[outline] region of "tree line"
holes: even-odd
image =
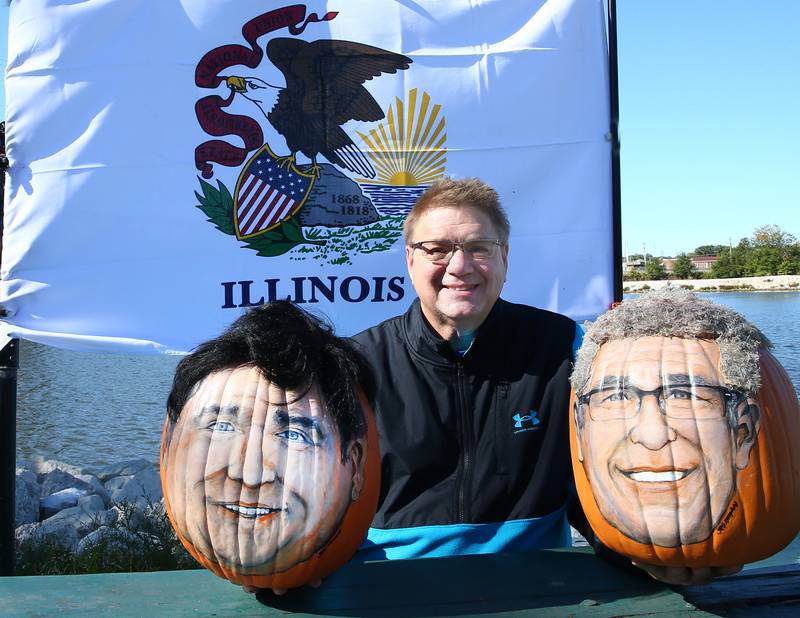
[[[736,246],[718,245],[702,245],[690,253],[682,253],[677,256],[671,275],[667,273],[661,258],[647,255],[647,262],[643,271],[626,272],[623,277],[627,280],[657,280],[671,278],[679,279],[720,278],[779,275],[793,275],[800,274],[800,244],[795,236],[783,230],[778,225],[766,225],[756,229],[750,237],[742,238]],[[692,262],[691,257],[713,255],[719,258],[712,266],[711,271],[705,274],[699,272]]]

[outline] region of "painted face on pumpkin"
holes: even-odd
[[[240,367],[211,374],[200,383],[179,416],[169,447],[168,494],[175,497],[171,504],[179,531],[203,555],[225,567],[252,574],[270,574],[284,571],[311,557],[328,543],[339,528],[351,501],[358,499],[363,479],[363,442],[357,440],[347,448],[343,459],[340,436],[316,386],[300,397],[273,384],[255,367]]]
[[[599,509],[608,522],[634,541],[672,547],[699,542],[708,538],[724,516],[735,492],[737,471],[747,466],[758,427],[758,414],[755,402],[726,389],[719,367],[719,347],[714,341],[657,337],[615,340],[602,346],[593,363],[590,379],[580,396],[581,414],[576,407],[580,457]]]

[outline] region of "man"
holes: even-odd
[[[352,502],[358,500],[364,481],[366,424],[356,393],[360,382],[370,391],[369,370],[347,341],[338,338],[311,317],[286,301],[263,306],[240,317],[222,336],[205,343],[179,363],[168,402],[169,424],[165,433],[162,465],[172,520],[184,540],[209,561],[242,574],[267,575],[287,571],[323,549],[333,537]]]
[[[508,271],[509,224],[495,190],[477,179],[439,181],[430,187],[411,210],[404,225],[407,268],[418,297],[406,313],[355,336],[377,375],[376,412],[382,451],[382,486],[379,508],[367,541],[358,555],[364,559],[422,557],[507,551],[570,545],[570,534],[566,513],[572,485],[568,441],[569,376],[577,325],[564,316],[498,299]]]
[[[631,539],[668,548],[707,540],[728,512],[736,489],[737,473],[748,465],[760,424],[760,412],[754,394],[759,384],[758,348],[770,346],[764,335],[735,312],[682,290],[664,289],[624,303],[599,318],[588,330],[571,379],[578,399],[574,412],[581,460],[597,504],[606,520]]]
[[[525,550],[571,545],[567,515],[600,554],[622,565],[623,559],[596,542],[579,507],[575,507],[568,438],[569,376],[580,333],[570,318],[528,306],[509,303],[499,298],[508,269],[509,223],[495,190],[478,179],[445,179],[430,186],[410,211],[404,226],[407,267],[418,298],[404,315],[395,317],[356,336],[377,375],[376,413],[382,453],[382,487],[377,515],[359,555],[360,559],[409,558]],[[656,578],[669,583],[702,583],[732,570],[697,570],[639,565]]]

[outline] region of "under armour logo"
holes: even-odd
[[[536,426],[540,424],[541,422],[536,411],[532,410],[528,415],[522,415],[519,413],[515,414],[512,418],[514,421],[514,426],[516,430],[514,433],[519,433],[525,431],[529,431],[537,428]]]

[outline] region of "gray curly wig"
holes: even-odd
[[[728,386],[752,396],[760,387],[759,348],[770,348],[771,344],[764,334],[735,311],[701,298],[684,289],[667,287],[645,293],[636,299],[624,301],[616,308],[605,313],[588,327],[582,345],[577,354],[575,365],[571,378],[571,383],[576,393],[581,393],[589,380],[592,363],[601,346],[612,340],[653,336],[715,340],[720,348],[720,368]]]

